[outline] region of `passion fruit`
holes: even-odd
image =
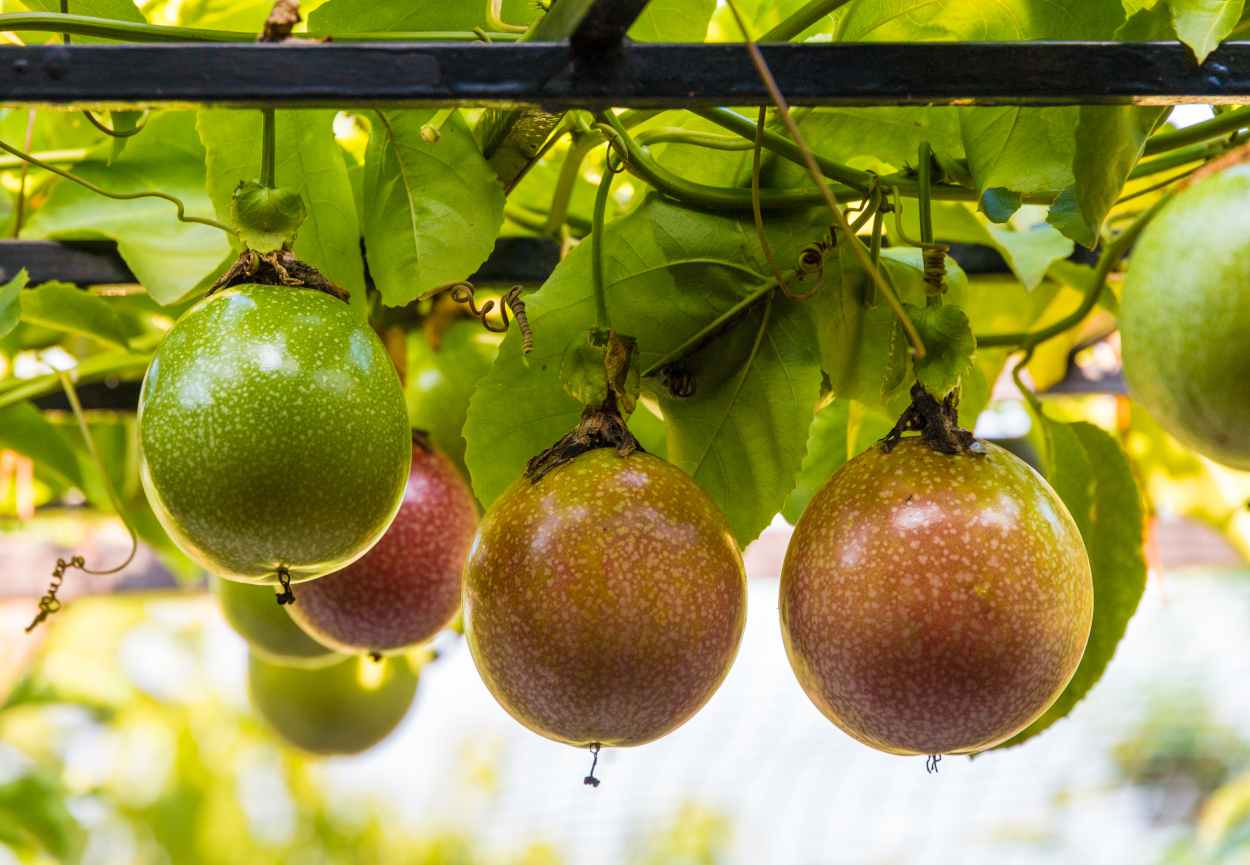
[[[276,601],[276,595],[271,587],[246,584],[228,580],[214,579],[214,590],[226,621],[248,644],[252,653],[271,663],[293,666],[318,667],[342,660],[342,656],[334,650],[316,641],[291,620]]]
[[[574,745],[630,746],[654,740],[684,723],[709,699],[727,673],[736,654],[745,622],[746,586],[741,557],[723,515],[685,473],[665,461],[639,451],[624,457],[603,448],[583,453],[532,482],[524,477],[503,493],[484,517],[465,572],[465,632],[479,674],[502,707],[528,728],[551,739]]]
[[[430,639],[451,622],[460,607],[463,570],[477,524],[477,509],[469,487],[446,456],[419,443],[413,447],[412,466],[401,509],[382,539],[365,556],[342,570],[301,586],[298,603],[287,608],[294,621],[316,640],[343,652],[380,654],[407,649]]]
[[[1250,469],[1250,352],[1246,352],[1246,334],[1250,332],[1250,165],[1239,165],[1207,177],[1177,195],[1148,224],[1131,253],[1119,312],[1124,370],[1131,395],[1180,441],[1214,460],[1238,469]]]
[[[1079,529],[1058,496],[1038,474],[1005,449],[982,442],[983,454],[940,454],[919,438],[904,438],[889,452],[879,444],[844,465],[812,500],[796,526],[783,566],[780,597],[781,628],[791,665],[808,698],[835,724],[859,741],[889,753],[934,755],[978,752],[1008,739],[1040,716],[1062,692],[1079,665],[1092,624],[1093,590],[1091,571]]]
[[[407,658],[399,657],[375,661],[362,657],[349,658],[328,666],[312,669],[272,664],[252,653],[249,663],[249,692],[253,706],[284,741],[305,751],[317,754],[357,754],[379,743],[399,725],[413,703],[418,682],[418,673]]]
[[[193,560],[222,578],[255,583],[300,582],[340,569],[365,553],[382,536],[401,504],[412,449],[403,393],[395,370],[377,335],[339,299],[312,289],[244,284],[215,294],[192,307],[173,327],[157,351],[144,378],[139,407],[142,483],[157,517],[179,547]]]

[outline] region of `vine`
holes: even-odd
[[[25,630],[28,634],[64,606],[59,596],[66,572],[72,568],[94,576],[107,576],[120,572],[132,562],[138,550],[138,538],[115,491],[103,461],[99,454],[87,423],[75,386],[67,373],[59,370],[56,375],[71,407],[80,432],[92,461],[99,474],[110,502],[128,532],[131,544],[129,553],[123,562],[113,568],[98,570],[86,567],[85,558],[80,555],[73,555],[69,559],[59,558],[53,571],[48,589],[38,603],[38,612]]]

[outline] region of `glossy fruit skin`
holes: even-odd
[[[485,515],[465,573],[465,633],[479,673],[496,699],[518,721],[543,736],[573,745],[625,746],[642,744],[669,733],[692,716],[715,692],[735,658],[745,622],[746,586],[741,557],[722,513],[682,470],[641,452],[622,458],[612,449],[586,452],[534,483],[522,478],[506,491]]]
[[[296,625],[277,602],[275,592],[271,587],[251,585],[229,580],[214,579],[214,590],[224,617],[233,630],[246,640],[252,653],[269,662],[290,666],[318,667],[344,660],[338,652],[316,641]]]
[[[396,728],[406,715],[414,700],[419,677],[407,658],[388,658],[376,662],[363,657],[348,658],[332,665],[311,669],[272,664],[253,654],[249,658],[248,680],[249,692],[253,706],[284,741],[307,752],[326,755],[360,753],[379,743]]]
[[[975,753],[1008,739],[1041,715],[1062,692],[1077,668],[1089,637],[1094,602],[1091,571],[1079,530],[1061,500],[1039,475],[1011,453],[986,442],[984,456],[951,456],[935,452],[917,438],[907,438],[887,455],[879,444],[844,465],[810,503],[796,527],[784,562],[780,595],[781,625],[787,652],[799,682],[815,705],[841,729],[867,745],[894,754]]]
[[[411,471],[400,511],[382,539],[366,555],[344,569],[303,585],[297,603],[286,608],[299,627],[321,642],[347,653],[385,653],[406,649],[429,640],[450,623],[461,605],[462,573],[478,522],[475,500],[463,478],[445,455],[414,445]]]
[[[1245,339],[1250,330],[1250,167],[1241,164],[1204,179],[1177,195],[1149,223],[1130,255],[1119,315],[1125,376],[1132,396],[1180,441],[1212,459],[1238,469],[1250,469],[1250,358]]]
[[[245,582],[274,584],[281,565],[296,583],[342,568],[363,554],[382,536],[400,506],[409,468],[411,438],[400,380],[378,337],[342,301],[314,290],[247,284],[220,292],[193,306],[165,337],[145,375],[139,406],[142,481],[153,510],[174,541],[193,560],[218,576]]]

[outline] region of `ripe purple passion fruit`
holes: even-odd
[[[1238,469],[1250,469],[1250,353],[1246,349],[1246,336],[1250,331],[1250,165],[1238,165],[1206,178],[1174,197],[1147,226],[1131,253],[1120,310],[1124,370],[1132,397],[1146,407],[1160,424],[1184,443],[1212,459]]]
[[[363,657],[348,658],[332,665],[311,669],[271,664],[252,653],[249,663],[248,679],[251,701],[258,712],[284,741],[303,750],[318,754],[353,754],[361,752],[380,742],[398,726],[413,703],[418,683],[418,672],[407,657],[394,657],[375,662]]]
[[[496,501],[483,520],[465,573],[465,633],[478,670],[493,695],[512,716],[538,734],[570,745],[636,746],[667,734],[692,716],[720,685],[736,654],[745,621],[746,585],[741,558],[723,515],[683,471],[644,452],[621,457],[611,448],[585,452],[534,482],[522,477]]]
[[[781,585],[781,625],[791,664],[802,687],[820,710],[849,735],[877,749],[898,754],[975,753],[1008,739],[1042,714],[1062,692],[1079,664],[1091,629],[1093,596],[1091,571],[1079,530],[1060,499],[1040,476],[1009,452],[987,443],[984,456],[937,454],[918,438],[905,438],[888,454],[878,445],[846,464],[812,500],[796,528],[785,559]]]
[[[411,438],[399,379],[379,339],[342,301],[316,290],[247,284],[216,293],[190,309],[166,336],[147,371],[140,399],[139,416],[143,486],[159,520],[185,554],[218,576],[245,582],[276,584],[280,568],[296,583],[342,568],[367,551],[382,535],[400,506],[409,469]]]
[[[365,556],[342,570],[301,586],[298,603],[287,608],[291,618],[318,641],[347,653],[385,653],[407,648],[429,640],[452,620],[460,606],[463,568],[477,524],[477,509],[467,484],[446,456],[418,445],[413,448],[412,467],[401,509],[382,539]]]

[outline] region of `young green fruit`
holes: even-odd
[[[317,640],[344,652],[381,654],[408,648],[429,640],[450,623],[459,608],[462,588],[462,573],[477,524],[477,509],[469,487],[444,454],[414,445],[411,471],[400,511],[382,539],[366,555],[344,569],[303,585],[297,603],[287,608],[291,618]]]
[[[390,658],[375,662],[363,657],[350,658],[325,667],[309,669],[271,664],[253,653],[249,660],[249,693],[254,707],[281,738],[293,746],[315,754],[357,754],[377,744],[395,729],[406,715],[415,697],[419,677],[407,658]]]
[[[1131,253],[1119,312],[1124,368],[1130,393],[1169,431],[1182,442],[1214,460],[1239,469],[1250,469],[1250,356],[1245,343],[1250,327],[1250,166],[1240,165],[1206,178],[1176,196],[1151,220]]]
[[[1040,476],[1011,453],[986,442],[984,455],[940,455],[918,438],[905,438],[888,454],[878,445],[845,464],[811,501],[795,529],[783,567],[780,600],[782,630],[790,662],[802,687],[820,710],[849,735],[877,749],[898,754],[975,753],[1008,739],[1042,714],[1066,687],[1081,659],[1091,629],[1093,598],[1092,574],[1079,530],[1060,499]]]
[[[218,576],[246,582],[275,584],[282,568],[294,583],[340,569],[363,554],[380,538],[399,508],[408,474],[411,440],[402,390],[396,373],[378,337],[344,302],[315,290],[246,284],[217,293],[190,309],[166,336],[147,371],[140,396],[139,415],[143,485],[155,513],[172,538],[189,557]]]
[[[745,623],[746,587],[742,561],[723,515],[683,471],[641,451],[622,458],[612,449],[596,449],[576,457],[535,482],[521,478],[496,501],[484,518],[465,573],[465,632],[478,671],[495,698],[518,721],[543,736],[573,745],[636,746],[667,734],[691,717],[715,691],[733,662]]]
[[[252,653],[269,662],[289,666],[318,667],[341,661],[343,657],[334,650],[316,641],[295,624],[276,601],[275,591],[270,587],[251,585],[228,580],[214,579],[214,589],[224,616],[234,631],[246,640]]]

